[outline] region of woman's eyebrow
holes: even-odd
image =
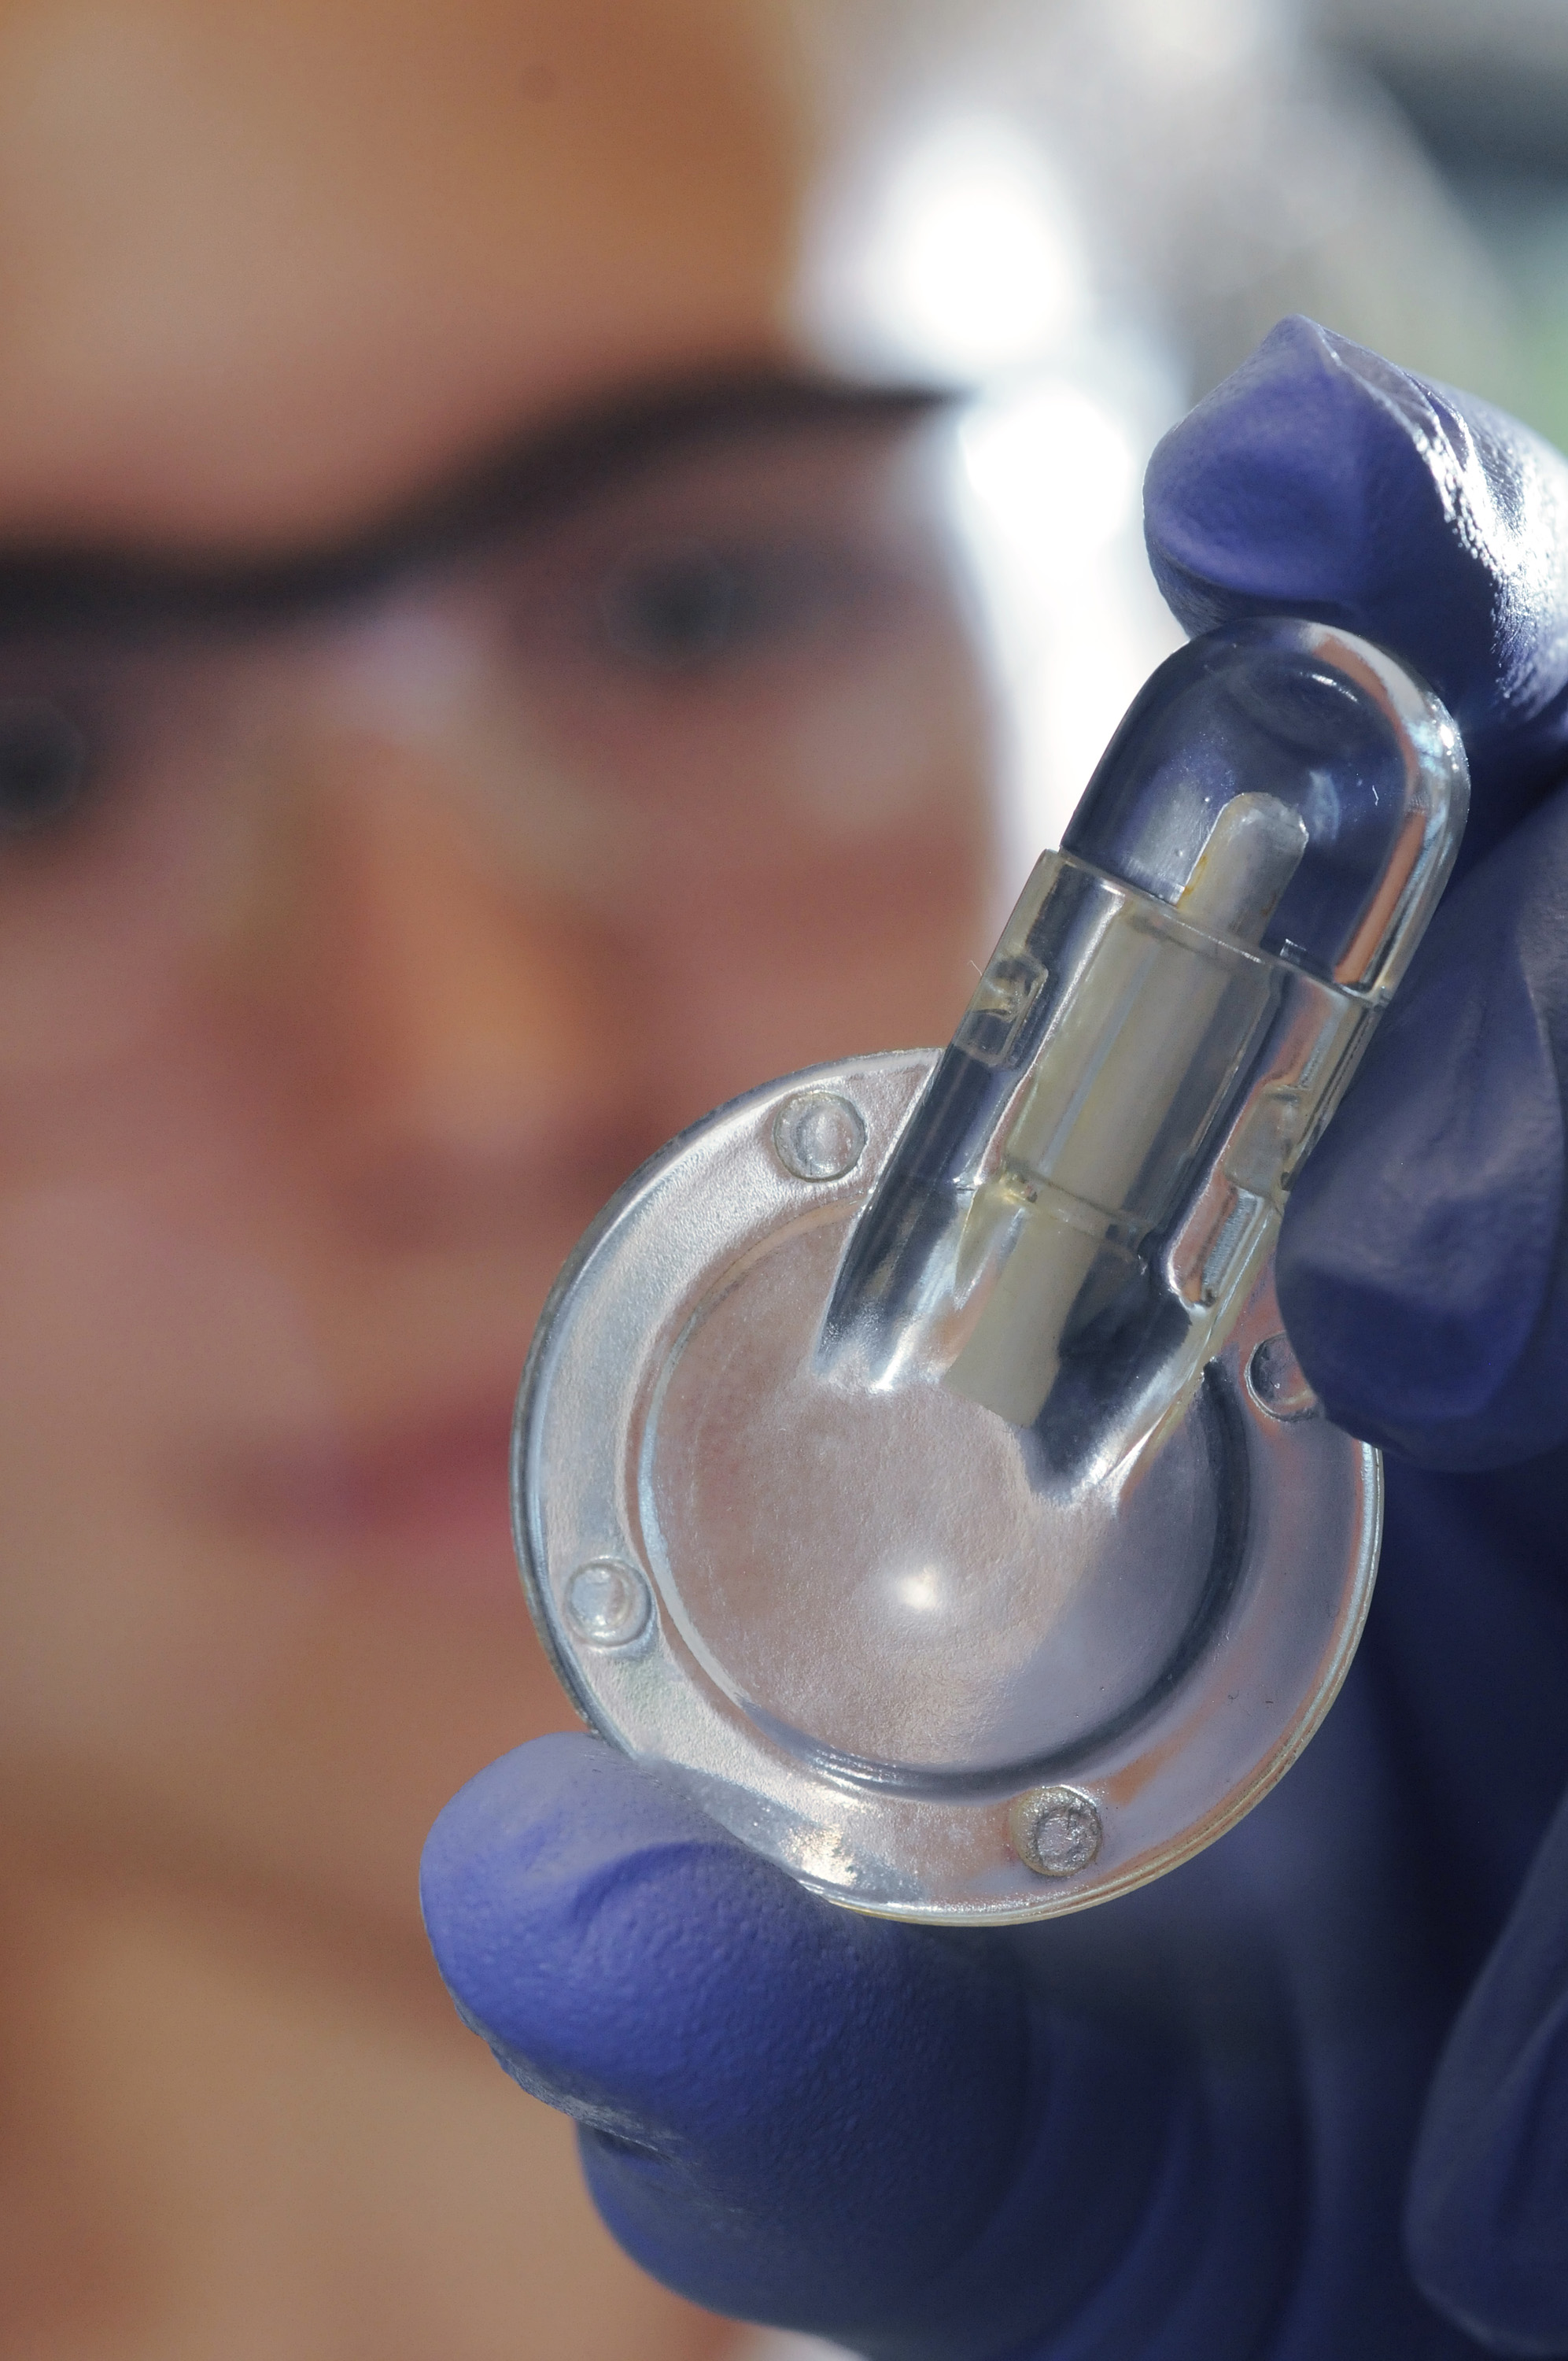
[[[529,523],[569,511],[616,482],[686,448],[797,425],[898,423],[954,399],[946,389],[920,386],[867,386],[800,371],[771,369],[669,381],[627,392],[494,446],[349,536],[258,559],[241,551],[196,557],[144,546],[31,544],[0,548],[0,631],[84,624],[122,627],[181,621],[274,621],[367,591],[404,570]]]

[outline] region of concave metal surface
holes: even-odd
[[[748,1093],[667,1148],[627,1184],[583,1241],[546,1308],[524,1378],[514,1439],[513,1499],[520,1560],[533,1614],[562,1678],[588,1721],[634,1758],[669,1769],[718,1819],[833,1900],[904,1917],[998,1922],[1083,1908],[1170,1868],[1233,1824],[1286,1769],[1325,1712],[1354,1650],[1375,1574],[1381,1492],[1376,1454],[1328,1424],[1289,1367],[1269,1279],[1261,1283],[1180,1426],[1120,1485],[1074,1494],[1051,1477],[1034,1437],[932,1379],[879,1390],[817,1363],[816,1336],[848,1233],[936,1060],[921,1050],[824,1067]],[[804,1093],[846,1103],[864,1126],[865,1147],[847,1170],[791,1149]],[[808,1108],[806,1132],[855,1139],[854,1126]]]

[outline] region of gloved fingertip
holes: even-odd
[[[1306,318],[1282,320],[1250,356],[1160,441],[1149,463],[1145,487],[1146,534],[1153,572],[1168,602],[1189,631],[1202,631],[1246,612],[1299,612],[1341,621],[1358,610],[1367,596],[1366,570],[1387,546],[1387,536],[1366,534],[1369,502],[1392,496],[1388,459],[1407,456],[1405,438],[1395,436],[1390,456],[1365,409],[1357,361],[1374,359]],[[1413,464],[1399,494],[1401,507],[1426,490]]]
[[[585,2122],[644,2147],[718,2136],[770,2114],[819,2129],[859,2110],[872,2147],[899,2121],[907,2075],[919,2059],[929,2089],[950,2070],[981,2100],[992,2081],[1005,2111],[1017,2103],[1014,2073],[1022,2004],[1010,1981],[985,1974],[981,1954],[953,1950],[927,1933],[835,1908],[727,1832],[679,1791],[596,1740],[569,1735],[538,1740],[488,1767],[446,1806],[427,1841],[421,1892],[436,1960],[460,2007],[523,2080]]]
[[[1247,359],[1161,441],[1146,476],[1146,532],[1151,564],[1163,595],[1190,632],[1255,613],[1293,613],[1343,625],[1390,648],[1432,684],[1460,723],[1475,775],[1476,841],[1492,831],[1505,805],[1522,809],[1563,754],[1568,694],[1568,463],[1523,426],[1481,402],[1425,380],[1304,318],[1283,320]]]
[[[446,1806],[428,1838],[421,1870],[421,1902],[436,1961],[466,2019],[478,2026],[513,2072],[580,2117],[636,2137],[636,2115],[619,2104],[606,2116],[609,2092],[630,2100],[679,2066],[693,2041],[713,2043],[718,2021],[693,2027],[693,2002],[707,1986],[712,1962],[739,1927],[784,1937],[784,1922],[811,1904],[795,1883],[742,1847],[673,1786],[641,1770],[598,1739],[574,1733],[537,1739],[486,1768]]]
[[[616,2234],[654,2274],[713,2307],[772,2306],[780,2319],[803,2301],[841,2307],[857,2287],[903,2305],[906,2289],[971,2239],[1013,2171],[1028,2104],[1028,2009],[1013,1975],[998,1973],[983,1947],[954,1947],[927,1932],[834,1908],[719,1828],[677,1790],[593,1740],[538,1740],[480,1773],[444,1811],[426,1847],[422,1895],[436,1959],[459,2007],[517,2080],[579,2122],[594,2193]]]
[[[504,2070],[524,2088],[584,2121],[635,2139],[642,2126],[594,2072],[590,2048],[577,2048],[569,2022],[576,1914],[586,1888],[630,1850],[675,1835],[718,1833],[689,1827],[681,1801],[654,1790],[599,1741],[576,1733],[543,1737],[487,1766],[444,1807],[425,1841],[420,1872],[421,1908],[436,1962],[463,2022],[487,2043]]]

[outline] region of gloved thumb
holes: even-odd
[[[489,1767],[446,1806],[427,1844],[421,1885],[430,1939],[462,2015],[522,2085],[578,2120],[590,2190],[620,2242],[655,2276],[713,2310],[809,2330],[879,2356],[1003,2356],[1032,2341],[1107,2274],[1141,2218],[1170,2131],[1169,2078],[1151,2057],[1086,2026],[1044,2029],[1025,1987],[992,1941],[861,1917],[823,1903],[721,1829],[676,1792],[591,1738],[540,1739]],[[1104,2152],[1109,2128],[1116,2169],[1086,2177],[1080,2165],[1090,2140]]]

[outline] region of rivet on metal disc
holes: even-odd
[[[1285,1333],[1278,1331],[1261,1341],[1253,1352],[1246,1368],[1246,1389],[1258,1408],[1275,1421],[1287,1422],[1312,1416],[1320,1410],[1320,1400],[1307,1380]]]
[[[565,1586],[563,1603],[567,1621],[579,1641],[598,1648],[623,1647],[642,1635],[652,1617],[652,1608],[647,1582],[639,1569],[620,1560],[597,1560],[579,1565]]]
[[[1092,1799],[1078,1789],[1058,1785],[1032,1789],[1015,1799],[1009,1812],[1009,1832],[1015,1851],[1027,1867],[1041,1876],[1058,1878],[1074,1875],[1092,1862],[1100,1849],[1103,1833],[1099,1812]]]
[[[775,1152],[786,1170],[805,1181],[824,1182],[839,1179],[854,1169],[863,1152],[867,1137],[865,1123],[858,1106],[841,1094],[821,1091],[800,1092],[784,1102],[774,1116],[771,1133]]]

